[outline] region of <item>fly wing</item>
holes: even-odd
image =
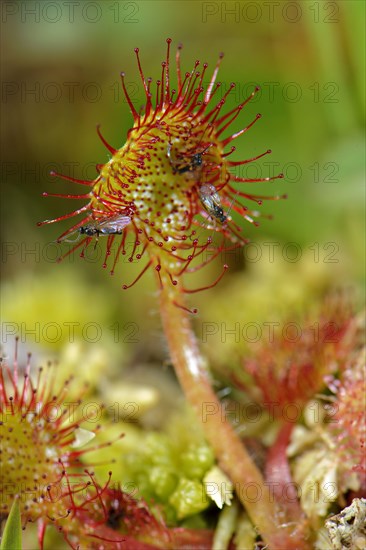
[[[101,232],[106,234],[121,233],[124,228],[131,222],[131,218],[128,216],[121,215],[117,215],[98,223],[98,228]]]

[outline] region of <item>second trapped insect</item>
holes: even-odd
[[[167,155],[174,174],[182,174],[188,172],[194,172],[202,168],[203,162],[202,156],[205,152],[211,145],[210,143],[203,151],[194,154],[190,157],[190,161],[186,164],[183,160],[181,161],[177,160],[173,160],[171,154],[171,150],[172,146],[169,143],[167,150]]]
[[[220,197],[214,185],[208,184],[204,184],[198,187],[198,194],[201,201],[202,205],[209,215],[220,222],[222,224],[226,222],[228,218],[223,209],[221,203]]]
[[[114,216],[98,219],[100,220],[94,220],[86,225],[80,227],[75,231],[72,234],[78,233],[77,238],[72,240],[68,239],[62,239],[66,242],[75,242],[79,239],[81,235],[85,235],[89,237],[94,237],[95,235],[98,241],[100,235],[106,236],[116,234],[122,234],[124,228],[131,222],[131,217],[119,214]]]
[[[210,184],[203,184],[198,186],[198,195],[202,205],[206,211],[213,219],[218,220],[222,225],[228,220],[228,216],[224,212],[219,195],[214,185]],[[200,173],[203,167],[203,155],[212,144],[210,144],[200,152],[196,153],[190,157],[190,161],[187,163],[181,162],[178,160],[173,160],[171,154],[172,145],[168,144],[167,155],[174,174],[182,174],[188,172],[193,173],[198,172]]]

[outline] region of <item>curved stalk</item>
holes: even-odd
[[[231,479],[239,499],[259,532],[270,549],[287,550],[304,550],[310,547],[305,540],[304,523],[282,523],[285,519],[285,515],[275,501],[270,488],[226,417],[225,412],[211,386],[209,373],[205,359],[201,355],[195,335],[192,330],[188,312],[174,305],[174,301],[182,303],[182,293],[167,283],[160,291],[160,306],[163,326],[176,373],[186,397],[201,422],[206,439],[212,447],[220,467]]]

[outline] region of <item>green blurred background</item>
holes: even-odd
[[[120,266],[114,278],[101,268],[102,259],[83,261],[77,256],[56,265],[58,247],[52,243],[69,225],[67,221],[37,229],[36,222],[60,216],[83,202],[41,197],[41,192],[79,192],[78,186],[48,176],[52,168],[80,178],[95,178],[95,164],[108,161],[109,155],[95,133],[95,125],[101,122],[103,134],[114,147],[122,146],[133,120],[121,90],[119,73],[125,70],[129,89],[137,110],[144,100],[133,48],[139,47],[145,75],[159,79],[166,48],[165,38],[173,38],[173,53],[178,43],[183,42],[182,70],[191,70],[195,60],[207,61],[213,71],[219,52],[226,53],[218,77],[227,87],[233,80],[238,86],[227,100],[227,110],[240,102],[257,83],[263,91],[242,111],[234,129],[247,125],[259,111],[264,118],[236,142],[235,159],[249,158],[271,148],[273,153],[241,173],[249,178],[284,171],[286,179],[250,187],[263,194],[288,193],[288,200],[264,205],[263,210],[274,214],[273,221],[264,220],[258,229],[244,222],[246,235],[253,241],[280,243],[273,263],[268,263],[268,248],[263,247],[263,270],[267,270],[269,279],[286,243],[293,243],[336,284],[359,287],[364,280],[364,50],[365,2],[348,0],[333,2],[201,2],[197,1],[75,2],[2,2],[2,152],[2,319],[6,323],[2,344],[12,347],[13,335],[18,328],[27,349],[35,349],[40,342],[52,357],[70,338],[71,326],[87,345],[113,348],[119,361],[123,354],[145,362],[166,356],[157,308],[155,282],[150,273],[128,292],[121,291],[121,284],[131,282],[139,270],[127,263]],[[193,306],[199,304],[201,317],[221,299],[229,307],[235,308],[235,296],[230,294],[231,278],[252,267],[244,260],[226,275],[220,286],[190,300]],[[216,265],[207,276],[199,275],[200,281],[210,281],[221,267]],[[286,268],[281,281],[286,285]],[[293,262],[287,262],[288,269],[293,269]]]

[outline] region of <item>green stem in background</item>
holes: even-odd
[[[274,499],[273,494],[245,447],[226,418],[225,411],[212,388],[206,362],[200,353],[197,340],[192,330],[188,311],[176,306],[174,302],[182,303],[182,292],[166,283],[160,293],[160,306],[163,326],[175,370],[186,397],[201,422],[205,437],[213,449],[219,465],[232,481],[239,499],[270,550],[304,550],[310,548],[309,543],[305,541],[304,522],[292,522],[290,526],[286,522],[285,515]]]

